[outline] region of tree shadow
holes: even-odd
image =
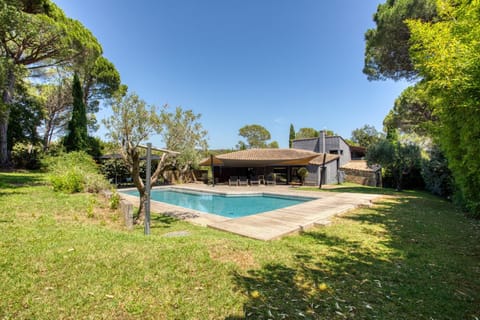
[[[178,221],[176,218],[168,215],[158,214],[152,214],[151,219],[151,228],[170,228],[172,224]]]
[[[18,174],[12,175],[0,172],[0,197],[5,196],[16,194],[27,194],[27,191],[20,191],[19,189],[29,186],[43,185],[46,182],[39,176],[28,174]]]
[[[5,189],[13,189],[28,186],[42,185],[45,182],[41,176],[29,174],[17,174],[13,175],[2,173],[0,171],[0,188]]]
[[[446,219],[433,228],[440,228],[441,223],[454,223],[450,207],[445,211],[445,202],[437,200],[428,205],[434,209],[421,212],[422,201],[414,197],[403,197],[391,202],[384,202],[359,214],[348,215],[342,218],[358,224],[364,238],[358,240],[354,237],[334,235],[322,229],[305,232],[296,238],[288,239],[294,242],[297,249],[289,263],[270,263],[260,269],[233,273],[233,280],[236,287],[248,298],[243,307],[244,317],[230,316],[224,319],[343,319],[357,318],[364,319],[437,319],[470,318],[479,315],[477,306],[480,301],[479,269],[471,267],[479,264],[474,262],[480,255],[478,245],[473,256],[465,257],[470,250],[465,248],[459,252],[452,249],[452,241],[466,240],[471,234],[463,238],[456,233],[457,229],[449,230],[446,241],[440,240],[438,231],[428,229],[441,216]],[[460,263],[463,258],[470,268],[468,273]],[[480,240],[478,236],[469,242],[472,246]],[[376,240],[371,245],[368,241],[369,237]],[[443,208],[444,213],[437,212]]]

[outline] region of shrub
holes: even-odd
[[[305,179],[308,175],[308,170],[304,167],[298,169],[297,174],[298,175],[300,179],[302,184],[304,183]]]
[[[109,200],[109,205],[110,209],[114,210],[118,209],[120,202],[121,199],[119,194],[117,192],[113,192],[113,193]]]
[[[39,169],[40,165],[39,161],[38,156],[41,152],[41,146],[22,143],[17,143],[12,147],[11,158],[15,168],[23,168],[33,170]]]
[[[97,166],[91,157],[84,152],[72,152],[70,153],[62,153],[57,156],[47,156],[42,160],[42,164],[48,172],[48,177],[55,191],[70,193],[80,192],[84,191],[89,192],[97,192],[110,186],[103,176],[99,174]]]
[[[451,172],[448,167],[448,162],[444,155],[438,148],[435,148],[430,151],[430,159],[424,161],[422,165],[422,175],[425,182],[425,188],[433,194],[446,198],[450,198],[453,193],[453,177]]]

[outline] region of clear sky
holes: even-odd
[[[105,57],[112,61],[121,74],[122,82],[149,104],[177,106],[202,114],[201,122],[208,132],[210,149],[233,148],[241,138],[238,134],[238,129],[247,124],[259,124],[267,128],[281,147],[288,147],[289,126],[292,122],[296,131],[303,126],[331,130],[348,139],[353,130],[369,123],[381,131],[383,118],[391,108],[395,99],[406,86],[404,82],[369,82],[362,72],[364,56],[364,32],[374,26],[372,16],[381,0],[346,0],[332,1],[310,0],[116,0],[54,0],[69,17],[79,20],[93,32],[103,46]],[[163,143],[157,138],[151,138],[152,144],[161,147]],[[109,109],[105,106],[97,117],[108,115]],[[101,137],[105,131],[102,127],[98,133]]]

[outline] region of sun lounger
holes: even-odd
[[[244,176],[240,176],[238,181],[240,186],[242,185],[246,185],[244,186],[248,185],[248,181],[247,177]]]
[[[228,179],[229,185],[229,186],[233,185],[237,186],[239,182],[238,177],[239,176],[230,176],[229,181]]]

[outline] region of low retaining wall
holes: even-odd
[[[381,175],[377,173],[379,171],[368,171],[343,168],[342,170],[345,174],[345,181],[348,182],[359,184],[363,185],[376,187],[381,185]]]

